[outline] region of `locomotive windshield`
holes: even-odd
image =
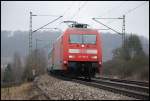
[[[96,35],[90,34],[70,34],[70,43],[74,43],[87,44],[96,44]]]

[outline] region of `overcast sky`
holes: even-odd
[[[11,31],[18,30],[29,30],[29,12],[32,11],[34,15],[35,14],[40,15],[57,15],[55,16],[41,16],[33,17],[33,29],[36,29],[45,24],[57,18],[57,16],[63,15],[64,17],[60,19],[54,23],[46,27],[49,28],[58,27],[62,29],[64,24],[60,24],[61,21],[68,20],[72,20],[80,22],[89,24],[94,28],[98,29],[102,28],[106,28],[105,27],[97,23],[90,18],[97,17],[122,17],[123,14],[126,14],[126,32],[129,33],[135,33],[142,36],[149,38],[149,1],[1,1],[1,29],[4,30],[13,30]],[[115,29],[120,32],[121,32],[122,24],[122,20],[98,20],[109,26]]]

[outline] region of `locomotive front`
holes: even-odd
[[[101,71],[102,57],[101,50],[101,46],[100,37],[98,31],[92,29],[82,28],[69,28],[66,32],[66,37],[65,42],[66,40],[65,49],[66,51],[64,55],[66,57],[65,60],[66,60],[69,73],[76,76],[82,76],[86,77],[90,79],[90,78],[95,76],[96,72],[100,72]]]

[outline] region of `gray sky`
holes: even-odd
[[[123,14],[127,13],[126,16],[126,32],[129,33],[135,33],[142,36],[149,38],[149,2],[143,1],[1,1],[1,29],[4,30],[13,30],[11,31],[18,30],[29,30],[29,12],[32,11],[34,15],[35,14],[40,15],[63,15],[65,16],[54,23],[48,26],[47,27],[47,28],[58,27],[62,29],[66,28],[62,25],[64,24],[58,24],[62,21],[67,20],[74,20],[80,22],[89,24],[94,28],[98,29],[102,28],[106,28],[105,27],[93,21],[91,18],[96,17],[122,17]],[[51,16],[36,16],[38,17],[33,17],[33,29],[36,29],[45,24],[46,24],[57,17]],[[102,22],[121,32],[122,24],[122,20],[99,20]],[[136,7],[141,4],[145,3],[137,8]]]

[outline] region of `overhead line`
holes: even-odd
[[[78,13],[79,13],[82,8],[86,5],[87,1],[86,0],[82,6],[81,4],[81,8],[80,6],[77,11],[75,13],[71,19],[73,19],[77,14]]]
[[[117,9],[121,7],[122,7],[122,5],[126,4],[124,2],[120,2],[122,3],[118,3],[120,4],[110,9],[105,13],[104,12],[102,16],[98,16],[101,17],[102,17],[108,13],[113,12],[111,11],[115,11],[115,9]]]
[[[61,15],[31,15],[34,16],[51,16],[56,17]]]
[[[43,28],[51,23],[52,23],[61,18],[63,16],[61,16],[48,23],[37,29],[32,32],[32,33],[38,31],[38,30]]]
[[[64,16],[67,12],[68,11],[73,7],[74,2],[72,2],[71,5],[71,7],[68,7],[63,14],[63,18]]]
[[[125,11],[125,15],[129,14],[130,13],[136,9],[142,6],[147,3],[147,1],[143,3],[142,3],[139,5],[131,9],[126,12]],[[115,21],[116,20],[106,23],[109,24]]]
[[[121,2],[120,4],[113,8],[108,10],[107,12],[103,13],[103,15],[98,17],[101,17],[105,15],[111,11],[115,11],[113,10],[116,9],[117,7],[117,9],[123,6],[120,6],[124,4],[124,2]],[[98,19],[97,17],[96,19]],[[91,20],[91,17],[90,18]],[[110,19],[110,18],[109,17],[109,19]]]
[[[65,14],[71,9],[72,9],[72,8],[74,4],[74,0],[71,4],[71,7],[68,7],[64,12],[62,16],[62,18],[64,18]],[[58,25],[59,27],[61,23],[62,25],[63,19],[60,19],[62,20],[56,27],[57,29]]]
[[[132,9],[128,10],[125,14],[126,15],[130,13],[136,9],[142,6],[147,3],[147,1],[143,3],[141,3],[141,4],[137,6]]]
[[[124,19],[120,17],[116,18],[94,18],[97,19]]]
[[[122,6],[124,3],[124,1],[122,2],[118,5],[111,9],[110,9],[105,13],[101,16],[99,17],[101,17],[107,14],[108,13],[113,12],[111,11],[116,11],[113,9],[117,9],[121,7],[122,7]]]
[[[123,34],[119,32],[106,25],[99,21],[94,18],[91,18],[98,23],[99,23],[111,30],[119,34],[120,35],[121,35]]]

